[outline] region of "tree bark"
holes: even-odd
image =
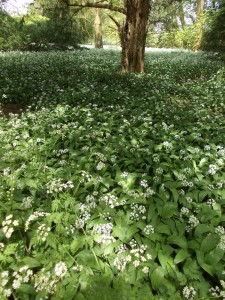
[[[194,50],[198,50],[200,47],[202,39],[203,21],[204,21],[203,17],[203,13],[204,9],[205,0],[199,0],[197,1],[196,14],[196,20],[195,24],[196,30],[195,41],[194,46]]]
[[[99,48],[97,49],[103,48],[102,35],[101,21],[100,16],[99,8],[95,8],[95,19],[94,23],[95,33],[95,48]]]
[[[181,23],[182,29],[184,29],[186,25],[184,16],[185,16],[183,5],[182,2],[179,6],[178,10],[179,14],[179,18]]]
[[[134,72],[139,73],[144,72],[144,58],[146,41],[147,33],[147,29],[150,7],[150,0],[125,0],[126,13],[126,17],[125,24],[120,28],[119,33],[121,42],[122,50],[122,72]]]
[[[91,7],[108,9],[114,11],[124,14],[126,16],[125,23],[122,25],[112,18],[116,24],[118,28],[121,43],[122,51],[122,72],[134,72],[139,73],[144,72],[144,58],[146,41],[148,25],[148,21],[150,9],[151,0],[124,0],[123,3],[124,4],[122,8],[120,7],[113,6],[111,1],[109,4],[101,3],[105,1],[91,2],[76,2],[70,3],[70,0],[63,0],[68,6],[87,7]]]

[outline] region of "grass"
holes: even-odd
[[[2,282],[0,289],[0,299],[46,299],[135,299],[215,299],[224,297],[225,205],[225,145],[225,108],[225,65],[210,54],[185,52],[153,52],[146,55],[146,74],[120,74],[120,53],[115,51],[99,51],[91,50],[71,52],[13,53],[0,54],[0,96],[2,107],[15,104],[28,109],[20,115],[13,114],[0,118],[0,173],[0,275]]]

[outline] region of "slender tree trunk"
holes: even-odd
[[[95,8],[95,19],[94,23],[95,35],[95,48],[103,48],[102,37],[102,31],[100,15],[99,8]]]
[[[139,73],[144,72],[144,60],[145,48],[147,33],[147,26],[149,14],[150,6],[150,0],[125,0],[125,6],[127,11],[126,16],[125,24],[121,28],[119,32],[121,41],[122,51],[122,72],[135,72]]]
[[[200,47],[202,38],[203,24],[204,19],[203,15],[205,0],[199,0],[197,1],[196,14],[196,20],[195,25],[196,29],[196,33],[194,46],[194,50],[198,50]]]
[[[180,22],[181,22],[182,29],[184,29],[186,25],[184,15],[185,17],[184,8],[183,10],[183,6],[184,5],[180,4],[178,9]]]

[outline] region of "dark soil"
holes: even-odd
[[[22,114],[22,112],[26,110],[26,106],[25,105],[17,104],[9,103],[11,104],[4,104],[2,107],[2,112],[0,112],[0,117],[6,117],[10,115],[8,114],[20,114],[18,115]]]

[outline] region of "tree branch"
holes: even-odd
[[[119,30],[121,30],[121,25],[116,19],[115,21],[115,17],[114,19],[111,15],[108,14],[108,17],[115,23]]]
[[[65,1],[64,1],[66,5],[73,7],[79,7],[83,8],[87,7],[98,8],[107,9],[109,10],[118,12],[126,15],[126,9],[124,8],[119,7],[111,5],[112,4],[104,4],[99,2],[95,2],[93,3],[87,2],[83,4],[77,3],[79,2],[69,3],[71,2],[67,0]]]

